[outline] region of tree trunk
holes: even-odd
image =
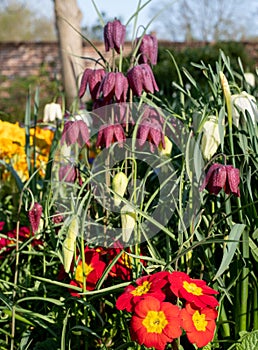
[[[77,0],[54,0],[56,24],[62,68],[62,77],[66,101],[66,106],[70,107],[73,102],[77,97],[78,86],[77,82],[79,76],[83,69],[81,59],[75,56],[82,56],[82,38],[76,30],[80,32],[81,30],[80,24],[82,19],[82,14],[77,4]]]

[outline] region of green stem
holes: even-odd
[[[248,263],[249,257],[249,233],[246,229],[243,233],[241,248],[242,257],[246,265],[242,270],[240,282],[240,294],[236,300],[241,300],[239,311],[239,314],[236,321],[236,326],[238,331],[247,331],[247,315],[248,307],[247,309],[248,301],[249,273]],[[231,95],[229,87],[225,76],[221,73],[222,86],[225,98],[227,110],[228,117],[229,135],[230,148],[232,157],[232,163],[234,167],[236,167],[234,147],[233,137],[232,120],[232,108]],[[240,224],[244,222],[242,212],[241,200],[238,196],[237,203],[239,220]]]

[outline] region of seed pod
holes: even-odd
[[[70,271],[71,264],[73,259],[75,246],[76,238],[78,234],[79,229],[78,218],[74,217],[71,222],[69,226],[66,239],[64,240],[63,247],[63,263],[66,274]]]
[[[122,197],[124,196],[128,183],[128,179],[126,175],[122,172],[119,172],[113,177],[112,186],[113,191],[115,192],[114,197],[114,204],[117,206],[119,206],[121,202],[121,200],[116,194],[116,193]]]
[[[122,207],[121,211],[121,215],[122,233],[122,238],[124,242],[128,242],[134,229],[136,221],[136,216],[135,212],[131,206],[127,205],[126,205]]]

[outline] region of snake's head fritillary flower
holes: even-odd
[[[63,117],[61,108],[60,104],[52,102],[54,103],[45,104],[44,111],[43,122],[45,123],[49,122],[53,122],[56,120],[62,120],[62,116]]]
[[[124,130],[120,124],[112,124],[110,125],[102,125],[99,130],[96,145],[96,147],[104,147],[109,148],[112,143],[117,142],[121,144],[126,140]]]
[[[28,215],[32,230],[33,233],[37,232],[37,231],[39,227],[42,211],[43,210],[42,205],[37,202],[35,202],[32,208],[32,209],[29,210]]]
[[[97,93],[101,82],[106,73],[104,69],[94,69],[86,68],[82,76],[79,92],[79,98],[82,98],[86,91],[88,85],[92,100],[95,101],[97,97]]]
[[[132,68],[127,72],[127,76],[130,88],[132,89],[134,95],[139,96],[141,96],[143,90],[144,91],[148,93],[154,93],[154,91],[159,91],[159,89],[156,82],[152,71],[149,65],[147,64],[139,64],[141,65],[137,65]]]
[[[157,64],[158,46],[157,37],[154,35],[145,34],[142,38],[138,38],[137,42],[138,41],[141,40],[137,55],[141,55],[139,57],[139,63],[152,63],[150,64],[155,65]]]
[[[209,307],[205,307],[201,309],[197,308],[191,303],[186,303],[185,308],[181,309],[182,328],[186,331],[186,335],[188,339],[192,344],[196,344],[198,348],[201,348],[208,344],[213,339],[216,326],[216,320],[218,313],[215,309]]]
[[[233,112],[233,121],[234,125],[238,128],[240,123],[241,124],[244,122],[242,121],[247,122],[247,120],[251,120],[254,126],[255,125],[256,125],[258,121],[258,111],[257,102],[254,96],[251,95],[244,91],[239,94],[235,94],[231,96],[233,107],[232,114]]]
[[[218,118],[215,116],[210,116],[210,117],[203,125],[203,132],[201,146],[202,153],[204,158],[208,160],[212,159],[211,158],[216,152],[221,142],[220,134],[219,131]]]
[[[209,169],[203,182],[200,188],[201,192],[205,187],[212,194],[218,195],[218,194],[223,188],[226,194],[230,194],[231,193],[239,197],[240,195],[239,185],[240,181],[239,169],[235,168],[231,165],[223,165],[218,163],[214,163]]]
[[[194,304],[197,308],[203,308],[208,306],[211,307],[215,307],[219,305],[218,301],[212,294],[218,294],[218,292],[205,284],[207,283],[203,280],[190,278],[186,273],[182,272],[174,271],[169,276],[170,287],[172,291],[177,297],[182,298],[189,302]]]
[[[120,53],[120,47],[123,47],[125,39],[126,32],[126,28],[125,26],[121,24],[120,20],[115,19],[113,22],[110,21],[105,25],[104,30],[104,36],[105,50],[108,51],[111,49],[115,49],[116,53]]]
[[[108,72],[104,77],[99,87],[97,94],[97,98],[99,98],[101,94],[102,93],[104,101],[108,102],[111,101],[115,96],[116,102],[125,102],[126,100],[128,88],[128,81],[124,74],[120,72]]]
[[[167,344],[172,342],[172,341],[180,336],[182,332],[181,327],[180,307],[169,302],[163,302],[152,296],[145,296],[147,297],[139,301],[135,307],[134,313],[131,320],[130,329],[131,338],[139,344],[148,347],[152,347],[158,350],[164,350]]]
[[[148,296],[152,296],[161,301],[165,300],[165,294],[162,289],[167,283],[167,278],[168,274],[165,270],[152,275],[141,277],[136,280],[136,286],[130,285],[125,288],[124,293],[119,296],[116,303],[116,307],[120,310],[126,310],[129,312],[133,311],[136,304],[140,300]]]
[[[137,135],[139,146],[143,146],[146,141],[150,142],[149,143],[151,152],[154,152],[154,145],[155,145],[157,149],[159,146],[165,149],[165,140],[163,132],[162,127],[159,121],[153,118],[143,118],[139,125]]]
[[[80,147],[82,147],[86,144],[89,148],[90,143],[90,139],[89,130],[87,124],[82,120],[77,120],[73,121],[69,121],[65,123],[61,138],[61,144],[65,143],[69,146],[73,144],[78,143]]]

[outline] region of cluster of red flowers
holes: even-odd
[[[16,229],[13,229],[7,232],[3,233],[5,224],[6,223],[1,221],[0,224],[0,259],[4,257],[7,253],[9,253],[15,248],[16,242]],[[22,226],[19,228],[19,232],[18,237],[20,242],[23,242],[28,239],[32,236],[34,236],[34,232],[31,232],[30,228],[26,226]],[[34,238],[32,241],[32,245],[35,246],[42,245],[42,241],[38,239]]]
[[[180,337],[184,331],[190,343],[194,344],[198,347],[202,347],[208,344],[213,338],[216,325],[217,312],[215,308],[218,306],[218,300],[212,295],[219,293],[208,286],[205,281],[198,279],[192,279],[186,273],[180,272],[167,272],[163,271],[147,276],[142,277],[136,280],[135,286],[129,285],[117,299],[116,306],[119,310],[125,310],[132,313],[130,328],[131,338],[139,344],[149,347],[153,347],[158,350],[164,350],[167,344]]]
[[[123,281],[130,281],[132,276],[132,268],[131,261],[129,255],[124,252],[121,255],[122,248],[118,247],[114,248],[102,248],[104,247],[92,248],[86,246],[84,253],[84,257],[79,256],[75,263],[71,267],[72,275],[75,277],[70,281],[70,285],[82,288],[82,292],[84,282],[86,290],[94,290],[106,267],[113,262],[114,259],[120,254],[120,256],[116,262],[109,271],[107,278],[115,278],[119,279]],[[70,289],[70,294],[73,296],[80,297],[80,294],[72,289]],[[65,277],[61,272],[59,278],[60,279]]]

